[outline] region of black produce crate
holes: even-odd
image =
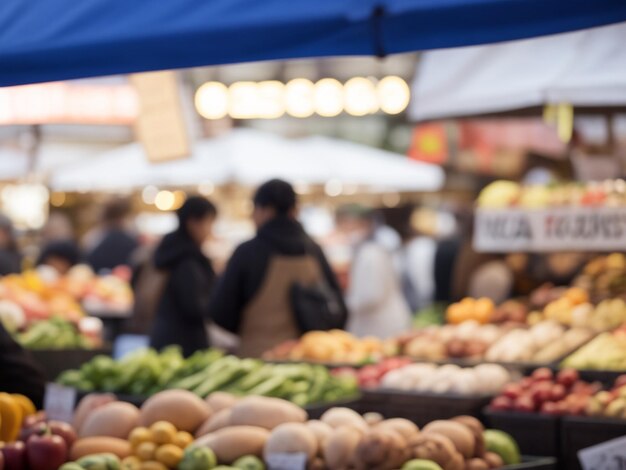
[[[376,412],[381,414],[386,417],[386,407],[389,400],[389,394],[375,389],[361,389],[361,396],[356,409],[355,410],[362,414],[370,412]]]
[[[586,381],[593,382],[598,381],[602,383],[605,387],[610,388],[612,387],[616,379],[621,375],[626,374],[626,371],[593,370],[579,370],[579,372],[581,379]]]
[[[555,457],[560,458],[560,418],[536,413],[524,413],[508,411],[496,411],[488,408],[483,411],[489,428],[499,429],[511,435],[517,442],[521,452],[525,455]]]
[[[362,409],[362,411],[378,411],[386,418],[401,417],[411,420],[420,427],[432,421],[439,419],[447,419],[462,415],[468,415],[481,418],[481,410],[493,399],[492,395],[465,396],[456,394],[439,394],[433,393],[400,391],[383,389],[378,391],[368,391],[363,394],[363,401],[365,405],[369,401],[373,403],[378,396],[380,402],[379,406],[372,406],[373,409]]]
[[[337,407],[342,407],[349,408],[358,412],[360,411],[360,398],[355,398],[353,399],[349,399],[326,403],[308,405],[304,406],[305,412],[306,410],[310,419],[318,419],[327,411],[332,408]]]
[[[60,349],[31,350],[29,351],[35,361],[41,368],[47,381],[53,381],[64,371],[71,369],[77,369],[98,355],[110,355],[112,351],[110,347],[95,349]]]
[[[561,430],[564,468],[568,470],[580,470],[581,468],[577,454],[582,449],[602,443],[615,438],[621,437],[626,435],[626,420],[618,419],[595,417],[576,417],[572,416],[562,418]]]
[[[509,470],[555,470],[558,468],[556,459],[551,457],[533,457],[523,456],[522,463],[503,467],[504,469]]]

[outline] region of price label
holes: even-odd
[[[266,459],[269,470],[306,470],[307,456],[305,453],[275,453],[273,454],[269,454]]]
[[[578,456],[583,470],[626,470],[626,436],[605,442],[601,444],[584,449],[578,452]]]
[[[60,385],[52,383],[47,383],[44,400],[44,409],[49,420],[57,420],[71,423],[74,413],[74,409],[76,401],[76,391],[74,388],[64,387]]]

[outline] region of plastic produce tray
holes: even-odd
[[[607,418],[585,417],[576,417],[572,416],[562,418],[561,431],[561,438],[563,453],[563,468],[570,470],[580,470],[581,468],[577,454],[582,449],[619,437],[626,435],[626,420]]]
[[[481,411],[492,399],[492,395],[464,396],[453,394],[445,394],[423,393],[381,389],[364,391],[360,411],[364,412],[371,411],[380,412],[385,418],[402,417],[408,419],[421,426],[438,419],[447,419],[461,415],[469,415],[482,419]]]
[[[504,411],[496,411],[486,408],[484,411],[487,425],[492,428],[499,429],[511,435],[517,442],[522,453],[526,455],[560,457],[560,418],[536,413],[524,413]]]

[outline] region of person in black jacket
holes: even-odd
[[[19,393],[28,396],[38,408],[42,408],[45,390],[45,379],[43,373],[30,356],[11,336],[0,322],[0,392]]]
[[[238,247],[229,261],[224,274],[218,282],[210,306],[211,317],[217,325],[239,336],[240,342],[238,353],[243,356],[257,357],[282,342],[298,338],[300,334],[290,300],[290,291],[294,283],[307,284],[323,281],[342,298],[338,282],[320,247],[313,242],[296,219],[296,195],[291,185],[284,181],[272,180],[260,186],[254,197],[254,211],[253,218],[258,230],[256,237]],[[344,316],[347,309],[342,305]]]
[[[210,236],[217,211],[212,203],[201,197],[190,197],[177,212],[179,226],[177,230],[165,236],[156,250],[154,260],[156,268],[167,272],[167,279],[164,283],[163,293],[158,306],[150,338],[150,346],[161,349],[168,345],[176,344],[181,346],[186,357],[198,350],[207,348],[209,344],[204,319],[208,317],[208,302],[215,275],[211,262],[206,258],[201,249],[203,242]]]
[[[86,259],[96,273],[105,270],[111,270],[122,265],[130,265],[131,259],[133,254],[139,245],[136,235],[126,228],[126,223],[131,211],[130,204],[126,200],[112,201],[104,207],[103,218],[103,229],[96,242],[87,255]]]
[[[0,276],[17,273],[21,272],[21,267],[22,257],[18,249],[13,224],[11,220],[7,216],[0,214]]]

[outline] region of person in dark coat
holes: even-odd
[[[72,240],[58,240],[47,243],[43,248],[37,260],[36,265],[38,266],[43,265],[52,266],[61,275],[67,274],[71,268],[80,262],[80,251],[76,243]]]
[[[203,197],[190,197],[177,212],[179,226],[177,230],[165,236],[156,250],[154,260],[155,268],[167,272],[167,279],[164,283],[164,290],[158,306],[150,337],[150,345],[158,350],[173,344],[182,346],[185,357],[198,350],[209,348],[209,342],[205,326],[205,320],[208,316],[208,303],[215,276],[211,262],[203,253],[201,249],[203,242],[210,236],[217,213],[215,206]]]
[[[0,392],[17,393],[25,395],[32,400],[38,409],[42,407],[45,390],[45,379],[43,373],[30,356],[11,336],[0,322]]]
[[[313,242],[296,219],[296,195],[291,185],[284,181],[272,180],[260,186],[255,195],[253,219],[257,227],[257,236],[238,247],[229,261],[224,274],[218,281],[210,306],[211,317],[217,325],[239,336],[240,342],[238,353],[243,356],[257,357],[269,349],[285,341],[298,338],[300,334],[288,293],[295,282],[303,284],[325,281],[329,287],[339,294],[345,317],[347,313],[338,282],[320,247]]]
[[[9,218],[1,214],[0,215],[0,276],[17,273],[21,272],[21,267],[22,257],[17,246],[13,224]]]
[[[88,253],[86,259],[95,272],[99,272],[103,270],[111,270],[122,265],[130,265],[132,256],[139,245],[136,235],[126,228],[126,222],[130,212],[130,207],[127,201],[113,201],[104,208],[103,219],[103,229],[92,248]]]

